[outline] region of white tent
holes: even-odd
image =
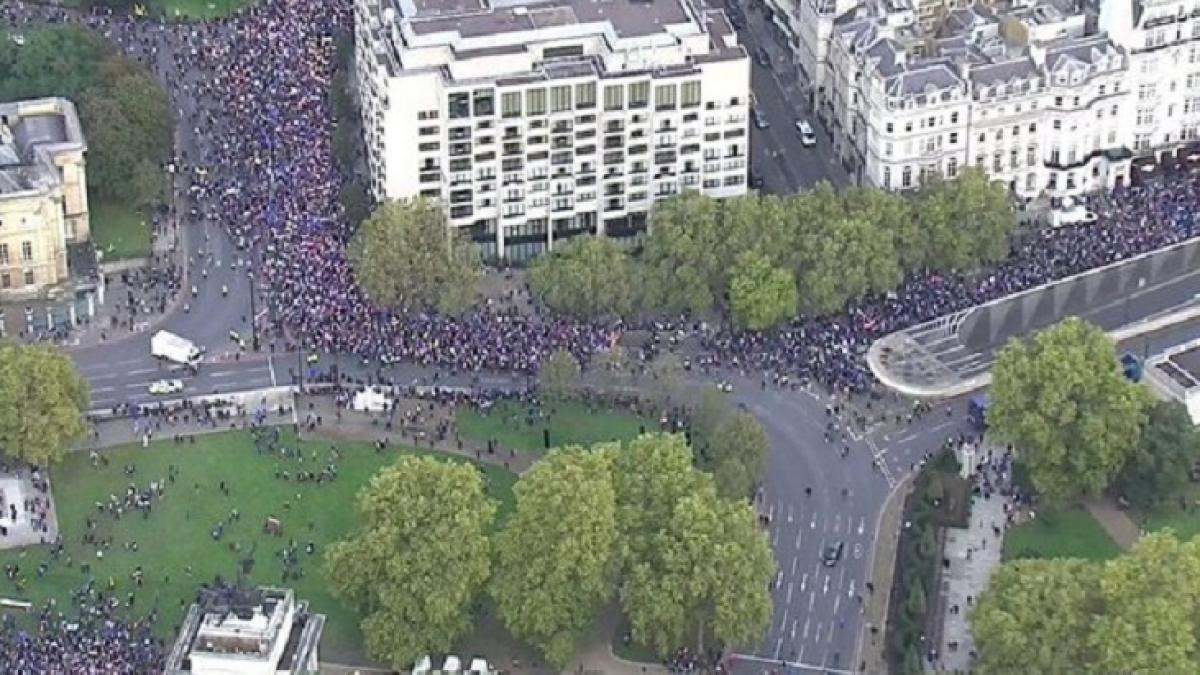
[[[414,666],[412,671],[413,675],[429,675],[432,671],[432,664],[431,659],[428,655],[421,658]]]
[[[389,398],[381,392],[374,389],[368,389],[356,393],[352,401],[352,408],[357,411],[376,412],[380,412],[385,410],[390,406],[391,402]]]

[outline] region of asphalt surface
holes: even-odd
[[[746,8],[747,27],[739,32],[740,39],[752,56],[760,46],[770,54],[770,67],[765,67],[752,58],[751,83],[756,105],[769,122],[769,127],[760,130],[751,120],[750,130],[751,160],[752,173],[763,179],[763,191],[778,194],[787,194],[812,187],[821,180],[827,180],[836,186],[847,185],[849,180],[845,171],[832,155],[829,135],[809,106],[803,92],[805,87],[798,69],[791,64],[790,52],[774,38],[775,32],[762,10]],[[809,121],[817,137],[816,146],[807,148],[802,145],[795,123],[801,119]]]

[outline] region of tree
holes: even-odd
[[[568,398],[576,392],[580,383],[580,364],[571,353],[560,349],[549,355],[541,365],[539,372],[539,387],[548,399],[562,400]]]
[[[1133,450],[1145,420],[1149,399],[1145,390],[1126,381],[1117,364],[1112,341],[1097,327],[1072,317],[1036,335],[1030,343],[1015,339],[1001,350],[994,367],[988,421],[995,438],[1020,448],[1019,460],[1028,467],[1031,480],[1040,494],[1055,503],[1079,494],[1097,494],[1106,487]]]
[[[841,310],[847,301],[859,298],[870,292],[880,292],[892,289],[901,280],[901,271],[891,236],[863,220],[848,218],[833,221],[826,227],[805,235],[799,278],[801,304],[807,309],[817,314],[828,314]]]
[[[709,444],[708,454],[717,480],[718,491],[724,497],[734,499],[746,499],[753,491],[755,483],[763,476],[769,447],[769,439],[763,426],[752,414],[742,412],[728,417],[717,427]]]
[[[497,537],[495,573],[491,589],[501,619],[513,635],[530,643],[543,652],[550,663],[560,667],[567,662],[601,606],[611,597],[615,582],[617,542],[616,502],[612,473],[613,453],[600,448],[589,451],[569,446],[555,450],[521,477],[515,489],[516,509],[505,530]]]
[[[678,500],[701,489],[701,485],[711,479],[695,470],[691,451],[681,434],[644,434],[611,450],[615,455],[614,480],[617,498],[617,517],[621,530],[620,548],[623,569],[627,569],[649,559],[658,545],[658,537],[664,523],[670,519]]]
[[[1016,227],[1017,219],[1007,187],[1000,181],[993,180],[979,167],[968,167],[952,180],[933,179],[923,185],[917,199],[917,211],[920,215],[918,234],[924,241],[907,250],[914,263],[918,260],[926,267],[945,270],[967,270],[984,263],[1002,260],[1008,254],[1010,238]]]
[[[148,212],[166,203],[169,196],[169,182],[165,173],[161,167],[148,159],[142,157],[133,168],[130,178],[129,192],[133,195],[134,206],[144,212]]]
[[[26,42],[22,47],[10,40],[0,40],[0,100],[18,100],[50,96],[60,96],[76,101],[97,82],[100,65],[113,50],[99,35],[81,26],[61,25],[35,28],[24,33]]]
[[[1098,581],[1098,571],[1095,565],[1081,560],[1020,560],[1003,564],[993,576],[969,618],[980,656],[977,666],[980,674],[1035,673],[1081,673],[1090,659],[1090,650],[1087,644],[1091,611]]]
[[[641,258],[645,278],[643,282],[644,299],[648,307],[672,313],[686,312],[707,313],[714,309],[724,290],[721,284],[727,262],[723,246],[724,235],[716,201],[695,191],[686,191],[656,204],[651,214],[650,223]]]
[[[422,310],[433,307],[450,314],[461,311],[473,304],[482,272],[478,255],[469,243],[452,234],[441,207],[422,197],[416,200],[390,201],[380,204],[360,226],[348,244],[347,253],[360,283],[373,300],[383,305],[412,310]]]
[[[703,454],[701,465],[706,466],[711,465],[711,456],[708,452],[708,446],[721,423],[730,416],[732,409],[729,399],[726,394],[713,387],[705,387],[702,391],[697,405],[691,412],[690,418],[692,430],[694,434],[693,445],[702,450]]]
[[[633,311],[636,292],[635,269],[628,253],[611,236],[579,236],[558,245],[550,254],[537,258],[530,269],[529,282],[535,296],[543,303],[557,312],[587,318],[607,316],[627,316]]]
[[[84,414],[89,404],[88,386],[67,356],[48,346],[0,342],[0,450],[10,457],[37,465],[57,464],[87,433]]]
[[[102,196],[121,201],[149,204],[165,196],[165,181],[159,168],[172,147],[170,106],[165,92],[145,69],[120,56],[112,55],[101,65],[102,81],[88,90],[81,99],[80,116],[89,144],[87,179],[89,186]],[[152,178],[156,171],[159,176],[157,182]],[[136,190],[150,190],[147,195]]]
[[[766,256],[755,252],[745,252],[737,261],[729,287],[730,305],[736,320],[742,327],[752,330],[763,330],[795,316],[799,299],[794,276],[790,270],[772,266]]]
[[[697,490],[679,499],[648,558],[637,563],[628,571],[622,601],[631,624],[634,638],[665,656],[687,642],[691,630],[697,630],[701,649],[708,633],[727,648],[743,647],[762,639],[773,609],[768,585],[776,569],[766,536],[758,527],[757,518],[749,504],[719,499],[710,480],[701,482]]]
[[[1186,408],[1178,402],[1161,401],[1150,407],[1146,422],[1143,426],[1137,444],[1117,477],[1116,484],[1123,495],[1138,508],[1147,509],[1176,493],[1185,485],[1195,462],[1200,459],[1200,434],[1192,424]]]
[[[911,270],[919,267],[923,260],[919,255],[915,260],[913,249],[925,225],[915,217],[913,203],[909,196],[872,187],[852,187],[844,190],[841,194],[845,212],[869,224],[873,229],[890,237],[902,270]]]
[[[496,512],[496,504],[486,496],[485,484],[478,469],[467,463],[408,456],[379,472],[359,493],[357,503],[361,525],[348,539],[333,545],[325,555],[333,594],[349,604],[363,617],[362,628],[370,655],[396,669],[406,669],[423,654],[447,652],[471,629],[471,610],[491,572],[489,532]]]
[[[926,591],[924,587],[924,583],[918,578],[915,583],[907,589],[907,599],[905,603],[905,610],[914,622],[919,622],[924,616],[927,610],[927,602]]]

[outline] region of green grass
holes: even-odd
[[[103,262],[150,256],[151,251],[150,226],[137,211],[127,204],[96,201],[91,204],[90,213],[91,236],[97,250],[103,253]]]
[[[204,19],[216,18],[228,15],[249,4],[252,0],[151,0],[156,4],[162,7],[168,18]]]
[[[618,658],[630,662],[650,664],[658,664],[662,662],[650,648],[639,644],[629,639],[627,642],[626,637],[630,635],[631,627],[628,621],[623,616],[617,629],[612,636],[611,643],[613,654]]]
[[[135,611],[140,616],[157,604],[163,638],[170,638],[184,611],[180,601],[191,602],[199,583],[211,580],[216,573],[232,579],[245,551],[255,546],[253,580],[262,584],[281,585],[282,566],[277,556],[293,537],[301,550],[303,578],[284,583],[328,618],[322,648],[328,659],[362,659],[357,614],[331,597],[323,567],[323,554],[327,544],[345,537],[358,526],[353,497],[378,469],[395,461],[397,450],[377,454],[370,443],[336,443],[343,453],[336,481],[321,485],[276,479],[276,467],[291,470],[320,470],[329,462],[331,441],[300,443],[306,461],[257,454],[247,432],[230,432],[197,437],[195,444],[176,445],[168,441],[152,443],[149,447],[127,446],[106,452],[110,465],[94,469],[85,453],[75,453],[51,473],[62,538],[74,563],[54,562],[45,578],[36,579],[37,563],[48,559],[48,546],[0,552],[0,565],[17,562],[27,580],[24,590],[0,576],[0,595],[40,602],[52,597],[69,608],[69,591],[87,583],[79,563],[87,561],[101,587],[111,579],[121,600],[136,589]],[[95,504],[113,494],[121,497],[130,481],[142,488],[167,477],[170,464],[181,471],[146,520],[137,512],[117,520],[98,513]],[[500,502],[500,519],[512,512],[514,474],[480,464],[487,477],[489,493]],[[112,545],[101,560],[81,540],[87,516],[97,520],[96,536],[112,538]],[[282,519],[283,537],[266,536],[260,530],[269,514]],[[219,521],[227,521],[233,508],[240,510],[241,520],[227,524],[221,541],[214,541],[210,532]],[[128,575],[139,564],[145,571],[145,586],[137,590]],[[231,496],[225,497],[217,488],[222,480],[228,484]],[[302,550],[310,540],[317,546],[314,556]],[[284,446],[296,449],[297,443],[284,433]],[[126,464],[137,467],[132,479],[124,474]],[[137,541],[138,552],[125,550],[126,542]],[[236,553],[228,548],[236,542],[244,552]],[[402,449],[405,453],[430,454],[419,450]],[[193,565],[193,576],[186,575],[187,565]]]
[[[1146,531],[1157,531],[1170,528],[1179,539],[1186,541],[1200,534],[1200,483],[1191,482],[1181,491],[1164,500],[1161,505],[1147,512],[1133,514],[1137,523],[1145,523]],[[1187,509],[1181,508],[1180,497]]]
[[[1034,520],[1010,529],[1004,538],[1004,560],[1024,558],[1080,558],[1096,561],[1108,560],[1121,554],[1118,546],[1088,512],[1082,509],[1071,509],[1052,513],[1039,512]]]
[[[582,403],[572,401],[552,404],[542,409],[529,405],[511,401],[501,401],[487,411],[481,412],[472,407],[460,409],[456,417],[457,428],[463,439],[484,443],[491,439],[497,440],[501,447],[521,452],[542,453],[545,449],[543,430],[549,428],[551,447],[573,444],[589,445],[595,443],[614,440],[628,440],[636,437],[643,426],[648,431],[657,430],[658,421],[621,410],[590,408]]]

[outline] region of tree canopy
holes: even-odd
[[[1150,508],[1178,491],[1188,480],[1194,463],[1200,459],[1200,433],[1192,423],[1185,406],[1175,401],[1159,401],[1151,407],[1134,449],[1116,479],[1116,485],[1124,496],[1134,505],[1140,508]]]
[[[970,618],[980,657],[977,667],[981,674],[1072,672],[1084,675],[1105,675],[1109,673],[1183,673],[1200,671],[1200,652],[1197,647],[1197,633],[1200,628],[1200,588],[1195,581],[1200,572],[1200,539],[1181,544],[1171,533],[1145,536],[1129,553],[1108,562],[1096,563],[1066,559],[1005,562],[991,580]]]
[[[89,404],[88,386],[69,357],[51,347],[43,345],[23,345],[0,340],[0,451],[10,457],[45,466],[59,461],[88,434],[84,416]]]
[[[736,320],[742,327],[752,330],[766,329],[795,316],[799,300],[793,273],[789,269],[772,266],[766,256],[753,252],[746,252],[737,261],[730,284],[729,295],[730,306]]]
[[[441,207],[432,201],[422,198],[417,200],[390,201],[380,204],[360,226],[348,244],[347,253],[359,282],[373,300],[383,305],[413,310],[435,308],[448,313],[461,312],[475,301],[482,270],[478,254],[473,247],[451,231]]]
[[[559,313],[584,317],[611,316],[627,316],[633,312],[637,293],[634,265],[630,257],[613,238],[600,236],[579,236],[557,245],[552,252],[535,259],[529,273],[529,282],[534,295],[547,306]]]
[[[486,496],[484,481],[476,468],[466,463],[443,461],[430,457],[405,457],[377,474],[358,494],[357,504],[362,523],[355,533],[328,549],[326,557],[333,593],[363,615],[362,627],[369,655],[399,670],[406,669],[422,655],[449,651],[471,628],[471,610],[491,572],[489,532],[496,512],[496,504]]]
[[[80,26],[57,25],[32,28],[25,33],[25,45],[19,46],[10,40],[0,40],[0,100],[18,100],[58,95],[74,102],[88,143],[88,186],[96,195],[145,207],[160,204],[166,196],[167,179],[161,168],[172,149],[172,116],[167,95],[145,67],[117,52],[97,34]]]
[[[515,489],[517,509],[504,530],[496,538],[497,559],[491,591],[501,618],[513,635],[537,647],[554,666],[565,666],[602,605],[611,598],[617,569],[617,527],[611,453],[567,446],[556,449],[522,476]]]
[[[738,500],[745,500],[752,494],[755,484],[763,477],[769,448],[769,438],[761,423],[751,414],[743,412],[724,418],[708,441],[705,453],[715,478],[718,490],[723,497]]]
[[[1124,377],[1116,361],[1113,343],[1097,326],[1072,318],[1037,334],[1031,341],[1014,340],[1002,349],[994,366],[988,422],[992,435],[1021,449],[1018,460],[1028,467],[1033,486],[1047,499],[1058,502],[1080,494],[1096,494],[1105,489],[1136,447],[1146,416],[1150,395]]]

